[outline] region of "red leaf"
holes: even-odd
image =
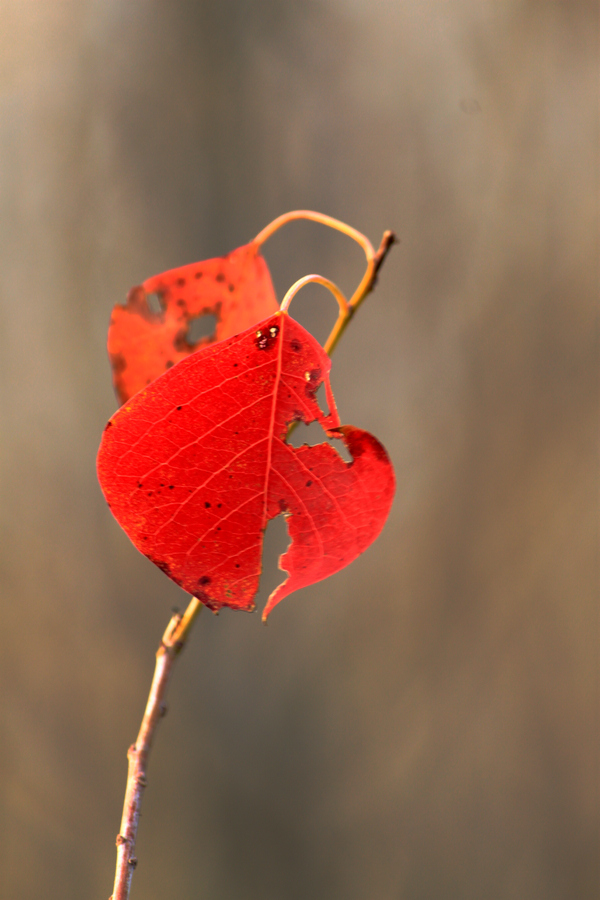
[[[149,278],[140,286],[132,288],[128,295],[126,305],[116,305],[113,310],[108,335],[108,350],[113,372],[113,382],[119,401],[123,403],[179,361],[209,343],[223,340],[250,327],[276,311],[278,307],[268,268],[257,244],[253,242],[237,249],[225,256],[183,266]],[[212,314],[217,318],[216,333],[193,344],[186,339],[191,320],[203,314]],[[148,304],[148,294],[158,294],[163,309],[158,313],[152,312]]]
[[[393,469],[384,448],[371,434],[351,426],[341,426],[329,382],[330,359],[314,338],[285,313],[277,313],[259,326],[190,356],[135,396],[107,424],[98,456],[98,477],[113,513],[138,549],[182,587],[215,611],[224,606],[251,611],[260,575],[263,536],[267,521],[283,512],[287,517],[291,544],[279,563],[290,577],[271,594],[262,618],[287,594],[329,576],[355,559],[379,535],[391,507],[395,484]],[[347,464],[330,444],[293,448],[286,441],[287,425],[293,421],[316,421],[347,446],[354,460]],[[314,395],[324,380],[330,415],[324,417]]]

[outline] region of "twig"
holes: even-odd
[[[338,317],[329,336],[324,345],[325,352],[330,356],[357,308],[376,285],[379,270],[393,244],[399,242],[393,231],[385,230],[378,251],[367,255],[368,261],[364,276],[350,301],[346,301],[340,291],[333,283],[319,275],[310,275],[298,280],[287,292],[281,305],[282,310],[287,310],[291,301],[295,295],[305,284],[316,281],[328,287],[336,297],[339,307]],[[288,424],[287,435],[288,439],[299,423],[295,421]]]
[[[166,711],[164,700],[175,659],[184,647],[192,625],[202,608],[201,602],[193,596],[184,614],[177,613],[171,618],[156,654],[156,665],[147,703],[138,737],[128,752],[128,776],[120,831],[117,837],[117,863],[113,893],[108,900],[128,900],[137,860],[134,855],[143,793],[145,788],[148,758],[157,724]],[[261,245],[278,227],[297,218],[309,218],[338,229],[359,242],[367,255],[367,269],[351,300],[347,302],[337,287],[320,276],[309,276],[300,280],[288,294],[287,301],[305,282],[317,280],[333,289],[340,306],[340,314],[324,347],[327,354],[331,353],[357,308],[374,287],[379,270],[390,248],[398,240],[392,231],[385,231],[379,249],[375,254],[367,238],[344,224],[321,214],[305,211],[298,211],[282,216],[261,232],[255,241]]]
[[[157,724],[166,711],[164,700],[174,662],[184,645],[194,621],[203,605],[193,596],[184,614],[177,613],[171,618],[156,654],[156,665],[147,703],[139,733],[135,743],[128,750],[128,776],[120,831],[117,837],[117,861],[114,888],[110,900],[128,900],[133,875],[137,862],[134,854],[143,792],[145,787],[148,757]]]
[[[253,243],[260,247],[280,228],[292,221],[303,219],[320,223],[343,233],[357,242],[364,250],[367,260],[367,266],[365,273],[346,310],[341,309],[337,320],[324,346],[325,351],[330,355],[358,306],[373,289],[376,283],[379,270],[392,245],[398,242],[396,235],[390,230],[385,231],[380,245],[376,253],[368,238],[360,232],[343,222],[327,215],[310,210],[295,210],[279,216],[263,229],[254,239]],[[293,291],[292,296],[301,285],[297,282],[288,293]],[[315,276],[311,276],[311,280],[315,280]]]
[[[362,280],[348,304],[347,311],[341,309],[336,322],[324,346],[325,352],[330,355],[337,344],[342,334],[358,307],[376,285],[378,273],[392,245],[399,242],[394,232],[388,230],[384,232],[378,251],[368,260],[366,271]]]

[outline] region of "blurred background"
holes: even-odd
[[[382,537],[346,571],[282,602],[264,629],[257,614],[203,613],[177,666],[152,756],[138,842],[132,898],[218,900],[588,900],[598,890],[598,589],[597,168],[597,4],[591,0],[274,0],[203,2],[2,0],[0,7],[0,642],[0,896],[8,900],[109,898],[126,773],[126,751],[138,730],[161,631],[186,596],[134,549],[109,514],[95,479],[95,457],[103,425],[116,406],[104,344],[110,311],[131,286],[166,268],[229,252],[287,209],[312,208],[344,219],[378,243],[385,227],[400,236],[371,294],[335,352],[332,381],[342,420],[372,431],[389,449],[399,479],[396,503]],[[363,270],[362,252],[351,241],[316,224],[297,223],[277,234],[265,247],[279,297],[302,274],[319,271],[351,293]],[[337,310],[323,290],[314,287],[294,301],[294,314],[323,340]],[[286,545],[285,528],[269,528],[260,606],[281,577],[275,561]]]

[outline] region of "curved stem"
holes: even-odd
[[[309,210],[295,210],[279,216],[266,226],[254,239],[253,243],[260,246],[274,234],[279,228],[292,221],[304,219],[317,222],[339,231],[355,240],[363,248],[368,262],[375,254],[374,249],[368,238],[360,232],[343,222],[327,215]]]
[[[340,308],[340,312],[338,318],[348,315],[349,304],[341,290],[330,280],[322,276],[315,274],[302,277],[293,284],[286,293],[280,307],[281,312],[288,312],[292,300],[301,289],[308,283],[318,283],[328,288],[337,301]]]
[[[367,261],[367,266],[362,279],[349,302],[344,297],[342,303],[336,291],[343,297],[335,285],[331,282],[318,276],[309,276],[295,283],[285,296],[281,306],[282,311],[287,311],[292,298],[302,286],[310,281],[317,281],[330,289],[340,304],[340,314],[324,346],[325,351],[330,355],[355,311],[375,285],[379,269],[392,245],[398,240],[392,231],[385,231],[379,249],[375,252],[371,243],[365,235],[343,222],[327,215],[309,210],[295,210],[277,217],[256,236],[253,242],[260,247],[267,240],[280,228],[291,221],[303,219],[317,222],[333,228],[352,238],[363,248]]]
[[[193,596],[184,614],[177,613],[171,618],[156,654],[156,666],[140,730],[135,743],[128,750],[128,776],[120,831],[117,837],[117,860],[114,887],[110,900],[128,900],[134,871],[137,864],[134,854],[143,792],[146,785],[147,762],[153,738],[159,721],[166,711],[164,700],[174,662],[184,645],[194,621],[202,608],[201,602]]]

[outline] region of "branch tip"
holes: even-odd
[[[164,716],[166,709],[164,699],[175,658],[184,646],[191,627],[202,607],[202,603],[193,596],[184,614],[178,612],[173,615],[165,631],[156,654],[155,670],[141,726],[135,743],[130,746],[127,755],[129,762],[128,776],[120,831],[116,838],[117,860],[114,888],[111,900],[128,900],[133,872],[138,862],[134,854],[143,793],[147,783],[146,773],[148,757],[158,721]]]

